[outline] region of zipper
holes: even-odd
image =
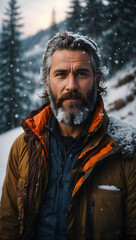
[[[86,232],[85,230],[86,233],[85,240],[91,240],[92,238],[92,234],[93,224],[94,210],[94,204],[95,204],[93,200],[91,203],[92,204],[88,204],[86,218]]]
[[[89,217],[90,222],[89,220],[90,223],[91,228],[93,224],[94,208],[94,201],[92,201],[91,204],[89,214],[90,212]]]
[[[57,186],[57,193],[56,200],[57,216],[57,220],[56,224],[55,237],[56,240],[59,239],[60,235],[61,223],[61,218],[62,210],[61,212],[62,202],[62,196],[63,182],[62,180],[64,171],[64,167],[66,159],[66,154],[65,149],[63,144],[61,144],[61,140],[60,138],[58,139],[58,136],[56,136],[58,140],[59,147],[60,147],[60,151],[64,153],[62,159],[64,159],[62,163],[61,164],[61,168],[58,181]],[[63,152],[62,150],[63,147]]]
[[[64,159],[61,165],[61,169],[59,178],[57,188],[58,188],[57,191],[57,218],[56,229],[55,240],[60,239],[60,236],[62,228],[62,214],[63,214],[61,210],[61,209],[63,202],[62,203],[64,191],[63,188],[63,181],[64,169],[66,161],[67,160],[69,159],[72,152],[73,146],[77,143],[75,142],[72,146],[71,148],[70,146],[70,149],[66,152],[64,145],[63,143],[62,145],[62,141],[60,137],[59,140],[58,144],[59,144],[64,157]]]

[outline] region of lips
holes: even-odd
[[[81,100],[78,98],[67,98],[69,99],[65,99],[64,101],[68,101],[73,102]]]
[[[72,103],[79,101],[81,101],[86,104],[87,102],[85,97],[80,93],[76,90],[73,90],[73,91],[63,94],[56,102],[57,106],[59,107],[61,106],[63,102],[72,102],[70,103],[74,102]]]

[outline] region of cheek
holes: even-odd
[[[57,84],[55,84],[53,85],[53,89],[58,98],[63,94],[65,93],[65,82],[64,81],[60,81],[60,83],[58,80]]]
[[[83,93],[85,94],[89,93],[87,92],[91,90],[93,86],[93,82],[88,81],[90,82],[85,82],[81,84],[80,88]]]
[[[52,94],[53,95],[55,100],[58,100],[60,98],[61,94],[62,94],[59,86],[57,85],[51,84],[50,86]]]

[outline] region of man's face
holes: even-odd
[[[49,96],[52,109],[58,121],[63,123],[68,126],[71,127],[75,125],[80,124],[86,119],[89,113],[93,110],[97,95],[96,92],[96,88],[95,84],[93,71],[88,53],[80,50],[57,50],[53,53],[52,58],[52,64],[50,70],[49,78],[49,82],[47,82],[47,89]]]

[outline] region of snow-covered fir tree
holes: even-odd
[[[3,114],[4,104],[4,98],[5,86],[6,88],[5,84],[5,81],[1,80],[4,79],[4,76],[6,72],[7,71],[5,62],[6,60],[4,62],[4,57],[2,60],[2,48],[0,47],[0,112],[1,116],[0,127],[0,132],[2,132],[3,131],[6,120],[6,114]],[[0,45],[1,47],[2,41],[6,38],[4,28],[4,24],[3,22],[2,28],[2,32],[0,41]]]
[[[107,5],[105,9],[106,9],[105,14],[106,21],[104,34],[103,35],[103,44],[105,56],[105,60],[106,64],[108,64],[111,69],[112,67],[112,75],[118,69],[121,67],[131,59],[135,57],[136,51],[136,40],[135,36],[136,30],[136,4],[135,0],[109,0]],[[107,55],[109,55],[109,58],[107,58]]]
[[[102,1],[103,0],[87,0],[85,1],[86,5],[84,8],[84,10],[82,16],[82,25],[83,25],[82,29],[82,33],[85,34],[86,34],[96,40],[97,40],[100,35],[101,37],[102,30],[103,32],[105,22],[104,11],[105,6],[104,5]]]
[[[3,21],[3,26],[0,47],[0,104],[0,117],[1,115],[0,133],[1,133],[18,126],[20,120],[26,113],[29,107],[29,98],[27,92],[29,89],[29,82],[24,74],[24,70],[25,66],[23,60],[23,52],[21,46],[21,27],[23,26],[20,22],[21,18],[19,10],[19,6],[17,4],[17,0],[10,0],[6,9],[5,15],[5,19]]]
[[[81,32],[82,26],[82,7],[79,0],[71,0],[70,3],[69,10],[67,12],[67,29],[68,31],[77,32],[81,33],[82,31]]]

